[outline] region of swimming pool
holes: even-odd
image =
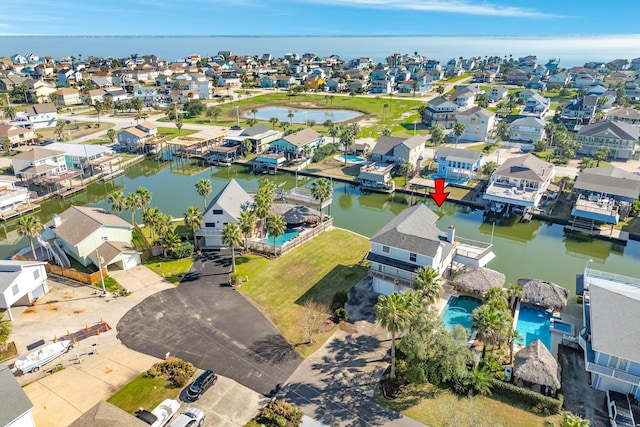
[[[551,323],[550,328],[552,331],[556,331],[560,333],[571,335],[573,334],[573,329],[572,325],[556,320],[555,321]]]
[[[276,237],[276,245],[281,246],[300,234],[302,230],[300,229],[286,229],[283,235]],[[272,236],[267,238],[263,239],[262,238],[261,243],[267,243],[273,245],[274,241]]]
[[[430,174],[428,177],[429,179],[434,180],[438,178],[444,178],[446,183],[448,183],[460,185],[465,185],[468,183],[468,179],[456,179],[452,177],[445,177],[441,175],[437,174]]]
[[[460,325],[468,329],[472,329],[471,317],[473,309],[481,305],[482,303],[479,299],[467,296],[451,296],[441,314],[441,319],[447,329],[450,333],[455,325]]]
[[[521,338],[515,341],[517,345],[524,347],[539,338],[549,351],[551,347],[551,330],[550,325],[551,313],[543,309],[525,306],[521,306],[518,317],[516,326],[516,330],[519,334]]]
[[[367,161],[365,158],[357,156],[351,155],[346,155],[346,159],[347,163],[355,164],[364,163]],[[343,154],[341,155],[335,156],[335,159],[339,160],[343,162],[345,161],[345,155]]]

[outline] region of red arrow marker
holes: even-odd
[[[448,192],[444,192],[445,180],[444,178],[436,178],[434,181],[436,191],[429,193],[432,198],[439,207],[444,203],[450,193]]]

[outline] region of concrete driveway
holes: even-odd
[[[234,289],[228,286],[228,274],[230,259],[226,252],[209,252],[199,257],[178,287],[166,290],[151,296],[125,314],[118,324],[118,338],[130,348],[155,357],[163,357],[167,352],[190,362],[199,368],[212,370],[260,393],[267,394],[279,383],[283,383],[300,364],[301,359],[277,330],[253,305]]]

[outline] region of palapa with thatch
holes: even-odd
[[[518,386],[531,389],[545,394],[554,395],[561,385],[558,375],[558,363],[543,343],[539,340],[535,340],[517,353],[515,357],[513,370],[514,382]]]
[[[288,226],[293,226],[305,224],[318,224],[320,221],[321,215],[319,211],[306,206],[289,204],[287,203],[283,203],[279,204],[273,204],[271,211],[272,213],[283,216],[284,220]]]
[[[567,306],[569,291],[553,283],[538,279],[521,278],[517,280],[517,284],[523,288],[523,296],[522,301],[549,309],[559,309]]]
[[[502,288],[505,282],[505,275],[497,271],[482,267],[470,267],[468,266],[464,268],[450,281],[453,286],[460,291],[464,292],[477,294],[482,296],[492,287]]]

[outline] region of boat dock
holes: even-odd
[[[65,198],[86,189],[86,185],[82,185],[78,186],[75,186],[69,187],[65,190],[61,190],[58,194],[59,199],[60,198]]]

